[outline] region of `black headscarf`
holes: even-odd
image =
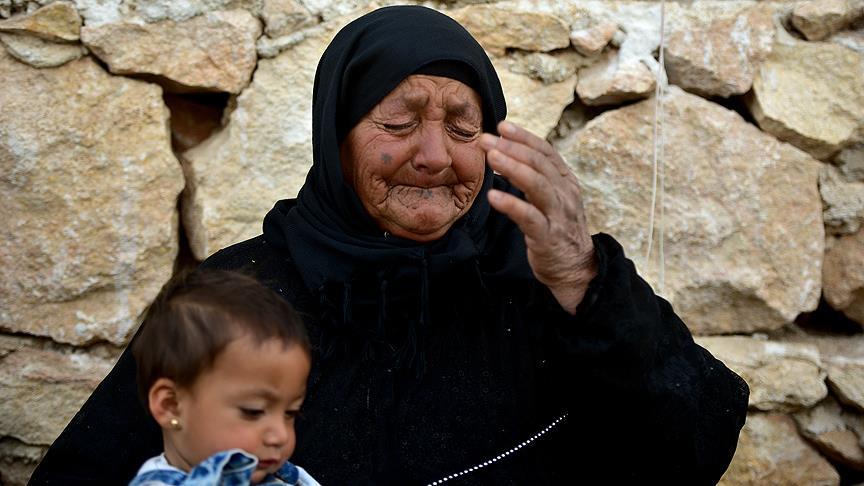
[[[330,282],[343,283],[351,280],[358,271],[414,262],[435,272],[479,256],[488,244],[490,218],[505,218],[492,210],[485,195],[493,182],[493,174],[487,165],[482,187],[472,206],[440,240],[424,244],[384,234],[364,209],[354,190],[343,178],[338,144],[356,123],[403,80],[413,73],[442,74],[464,82],[476,90],[482,101],[484,131],[496,133],[496,124],[506,117],[506,106],[497,74],[481,46],[462,26],[442,13],[421,6],[392,6],[382,8],[354,20],[337,34],[322,56],[316,71],[313,100],[313,164],[296,201],[279,201],[264,219],[264,234],[268,243],[288,248],[309,289],[313,291]]]

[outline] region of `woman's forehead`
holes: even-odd
[[[469,86],[457,80],[438,76],[424,75],[411,75],[403,81],[383,99],[380,105],[383,109],[406,109],[414,111],[425,109],[430,103],[445,109],[450,113],[457,115],[472,116],[480,116],[481,112],[479,95]]]

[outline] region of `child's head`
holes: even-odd
[[[167,284],[148,310],[132,348],[137,363],[139,391],[153,416],[162,428],[166,458],[170,464],[186,471],[216,452],[238,447],[258,457],[260,465],[251,478],[254,483],[276,470],[290,457],[295,445],[294,420],[305,397],[306,382],[310,367],[309,343],[301,320],[290,304],[253,278],[235,272],[215,271],[194,271]]]

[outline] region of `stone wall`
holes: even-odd
[[[659,2],[520,0],[486,3],[469,0],[426,4],[460,20],[486,47],[501,76],[512,119],[553,142],[582,181],[591,226],[618,237],[647,280],[674,305],[703,345],[746,379],[751,387],[750,415],[724,484],[834,484],[864,481],[864,83],[864,0],[666,2],[664,68],[658,78],[661,9]],[[44,451],[99,382],[132,334],[140,313],[177,268],[197,262],[222,247],[258,234],[263,216],[275,200],[296,195],[311,160],[311,90],[317,58],[340,26],[376,6],[365,0],[0,0],[0,234],[0,483],[23,484]],[[654,192],[653,120],[660,105],[657,196]],[[664,95],[653,97],[658,82]]]

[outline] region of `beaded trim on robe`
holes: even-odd
[[[451,474],[443,478],[428,484],[427,486],[436,486],[444,483],[450,480],[458,478],[470,473],[488,466],[506,457],[527,446],[544,435],[564,421],[568,417],[568,413],[565,413],[559,417],[547,426],[528,439],[522,442],[516,446],[488,460],[463,470],[457,473]]]

